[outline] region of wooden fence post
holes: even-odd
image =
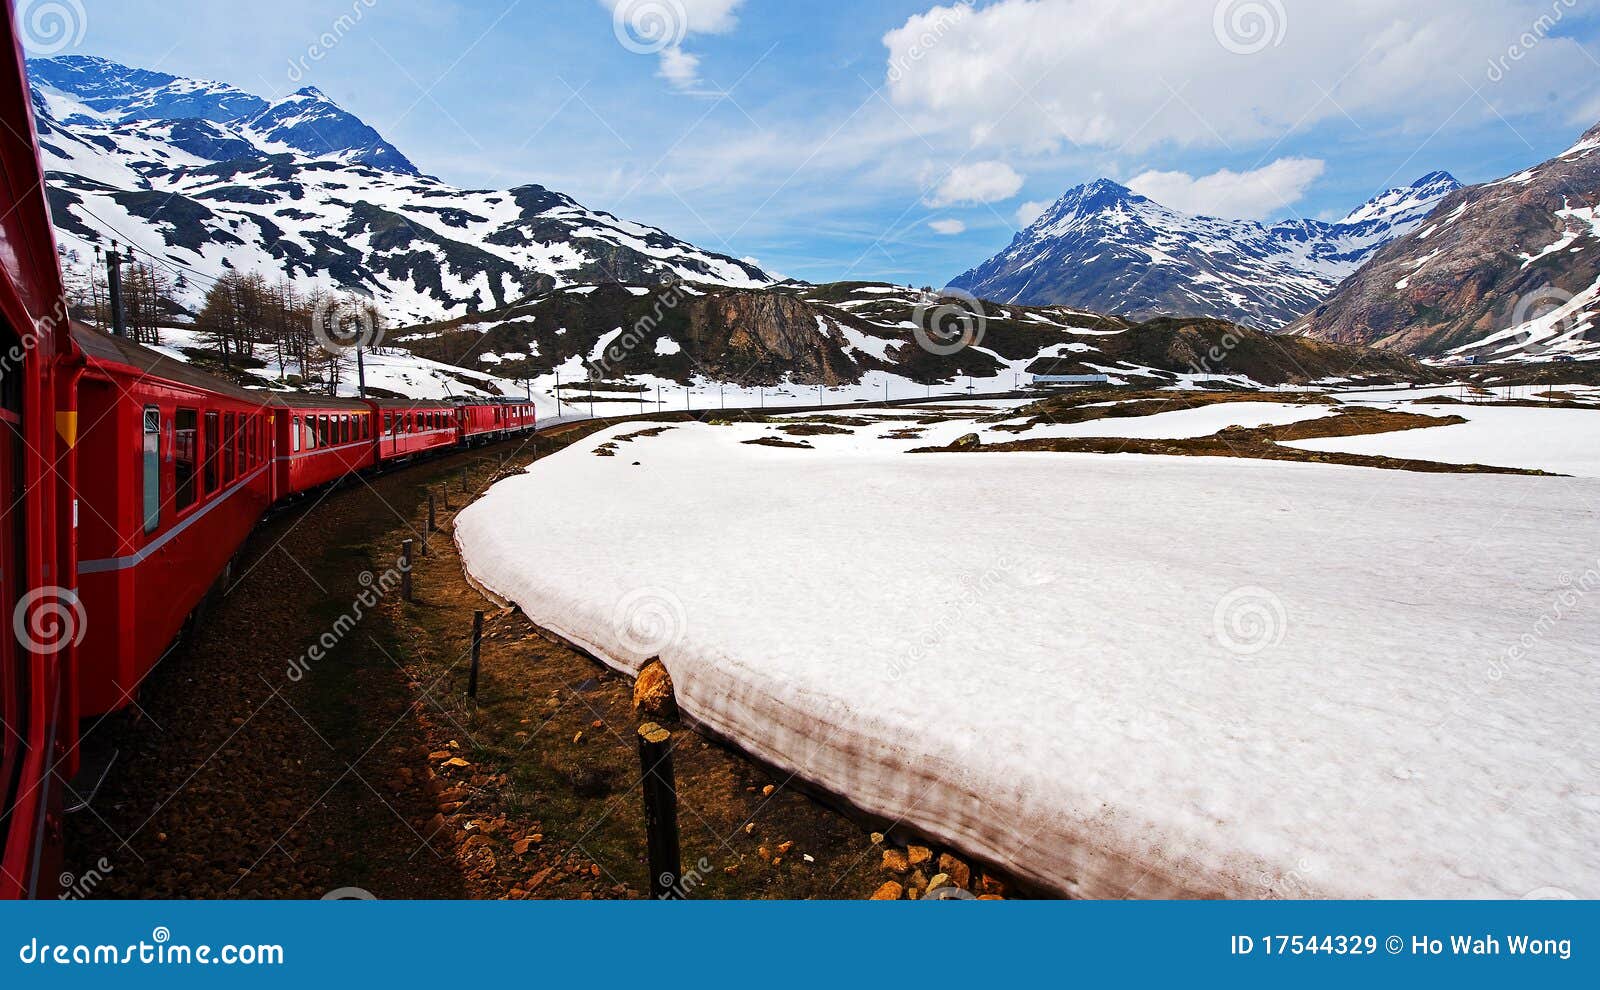
[[[404,601],[409,602],[413,601],[413,595],[411,571],[413,557],[414,541],[408,539],[403,541],[401,555],[402,585],[402,596]]]
[[[484,619],[484,612],[479,610],[474,612],[471,647],[471,656],[468,687],[468,697],[476,702],[478,691],[481,649]]]
[[[430,534],[438,531],[436,513],[436,497],[433,490],[429,488],[428,495],[428,531]]]
[[[644,772],[643,789],[651,897],[658,900],[675,900],[684,898],[680,887],[681,859],[677,814],[677,802],[671,750],[671,733],[657,724],[649,723],[639,728],[639,750]]]

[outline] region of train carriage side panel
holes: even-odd
[[[80,595],[88,623],[78,693],[82,715],[95,715],[124,708],[273,501],[270,425],[273,410],[256,396],[220,383],[208,389],[204,378],[135,345],[83,329],[77,337],[91,357],[83,388],[81,455],[96,465],[81,483]]]

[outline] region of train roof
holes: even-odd
[[[80,323],[74,323],[72,328],[75,341],[91,362],[112,366],[137,374],[167,380],[265,406],[365,411],[369,407],[361,400],[348,397],[335,397],[317,393],[246,388],[149,347],[123,337],[118,337]],[[368,399],[382,410],[453,409],[460,403],[427,399]]]
[[[264,405],[272,405],[277,394],[266,390],[247,389],[148,347],[125,338],[112,335],[75,321],[72,328],[74,340],[91,362],[115,367],[142,377],[153,377],[225,395],[233,398]]]
[[[421,399],[400,399],[376,398],[368,400],[384,410],[443,409],[455,409],[462,405],[471,405],[476,403],[457,402],[443,400]]]

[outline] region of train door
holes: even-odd
[[[26,517],[23,486],[22,457],[24,443],[21,433],[21,374],[0,374],[0,498],[5,503],[0,508],[0,601],[4,618],[9,619],[18,603],[21,588],[26,581],[25,562],[21,555]],[[0,753],[0,841],[8,835],[13,801],[17,796],[28,730],[29,666],[19,647],[18,637],[9,634],[0,636],[0,714],[3,743]]]

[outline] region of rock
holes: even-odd
[[[970,889],[971,881],[971,870],[966,864],[946,852],[940,856],[938,862],[938,867],[941,872],[949,876],[955,886],[965,889]]]
[[[881,845],[885,841],[886,837],[882,832],[872,832],[870,838],[870,840],[873,845]]]
[[[932,860],[933,856],[932,850],[928,847],[916,845],[910,845],[907,850],[907,854],[909,861],[914,868],[928,863]]]
[[[776,846],[778,855],[788,855],[794,847],[795,843],[792,841],[785,841]]]
[[[906,874],[910,869],[910,864],[905,854],[898,850],[890,848],[883,851],[882,868],[886,871],[897,874]]]
[[[927,888],[930,892],[945,887],[953,887],[954,883],[949,875],[945,873],[938,873],[929,880]]]
[[[744,830],[747,835],[753,835],[756,829],[756,824],[753,822],[749,822],[744,826]]]
[[[976,891],[983,895],[990,895],[1003,898],[1008,892],[1007,885],[1001,880],[985,872],[980,877]]]
[[[951,444],[951,449],[972,449],[981,446],[982,442],[980,436],[976,433],[970,433],[959,438]]]
[[[869,899],[877,901],[884,900],[900,900],[906,891],[901,884],[895,881],[887,881],[872,894]]]
[[[634,684],[633,705],[635,712],[642,716],[653,719],[676,719],[677,711],[673,683],[668,671],[659,659],[651,659],[640,672]]]
[[[761,791],[762,796],[769,797],[776,791],[776,787],[770,784],[763,787]]]
[[[917,888],[919,891],[927,889],[929,880],[926,874],[920,870],[916,870],[911,875],[907,881],[908,886]]]

